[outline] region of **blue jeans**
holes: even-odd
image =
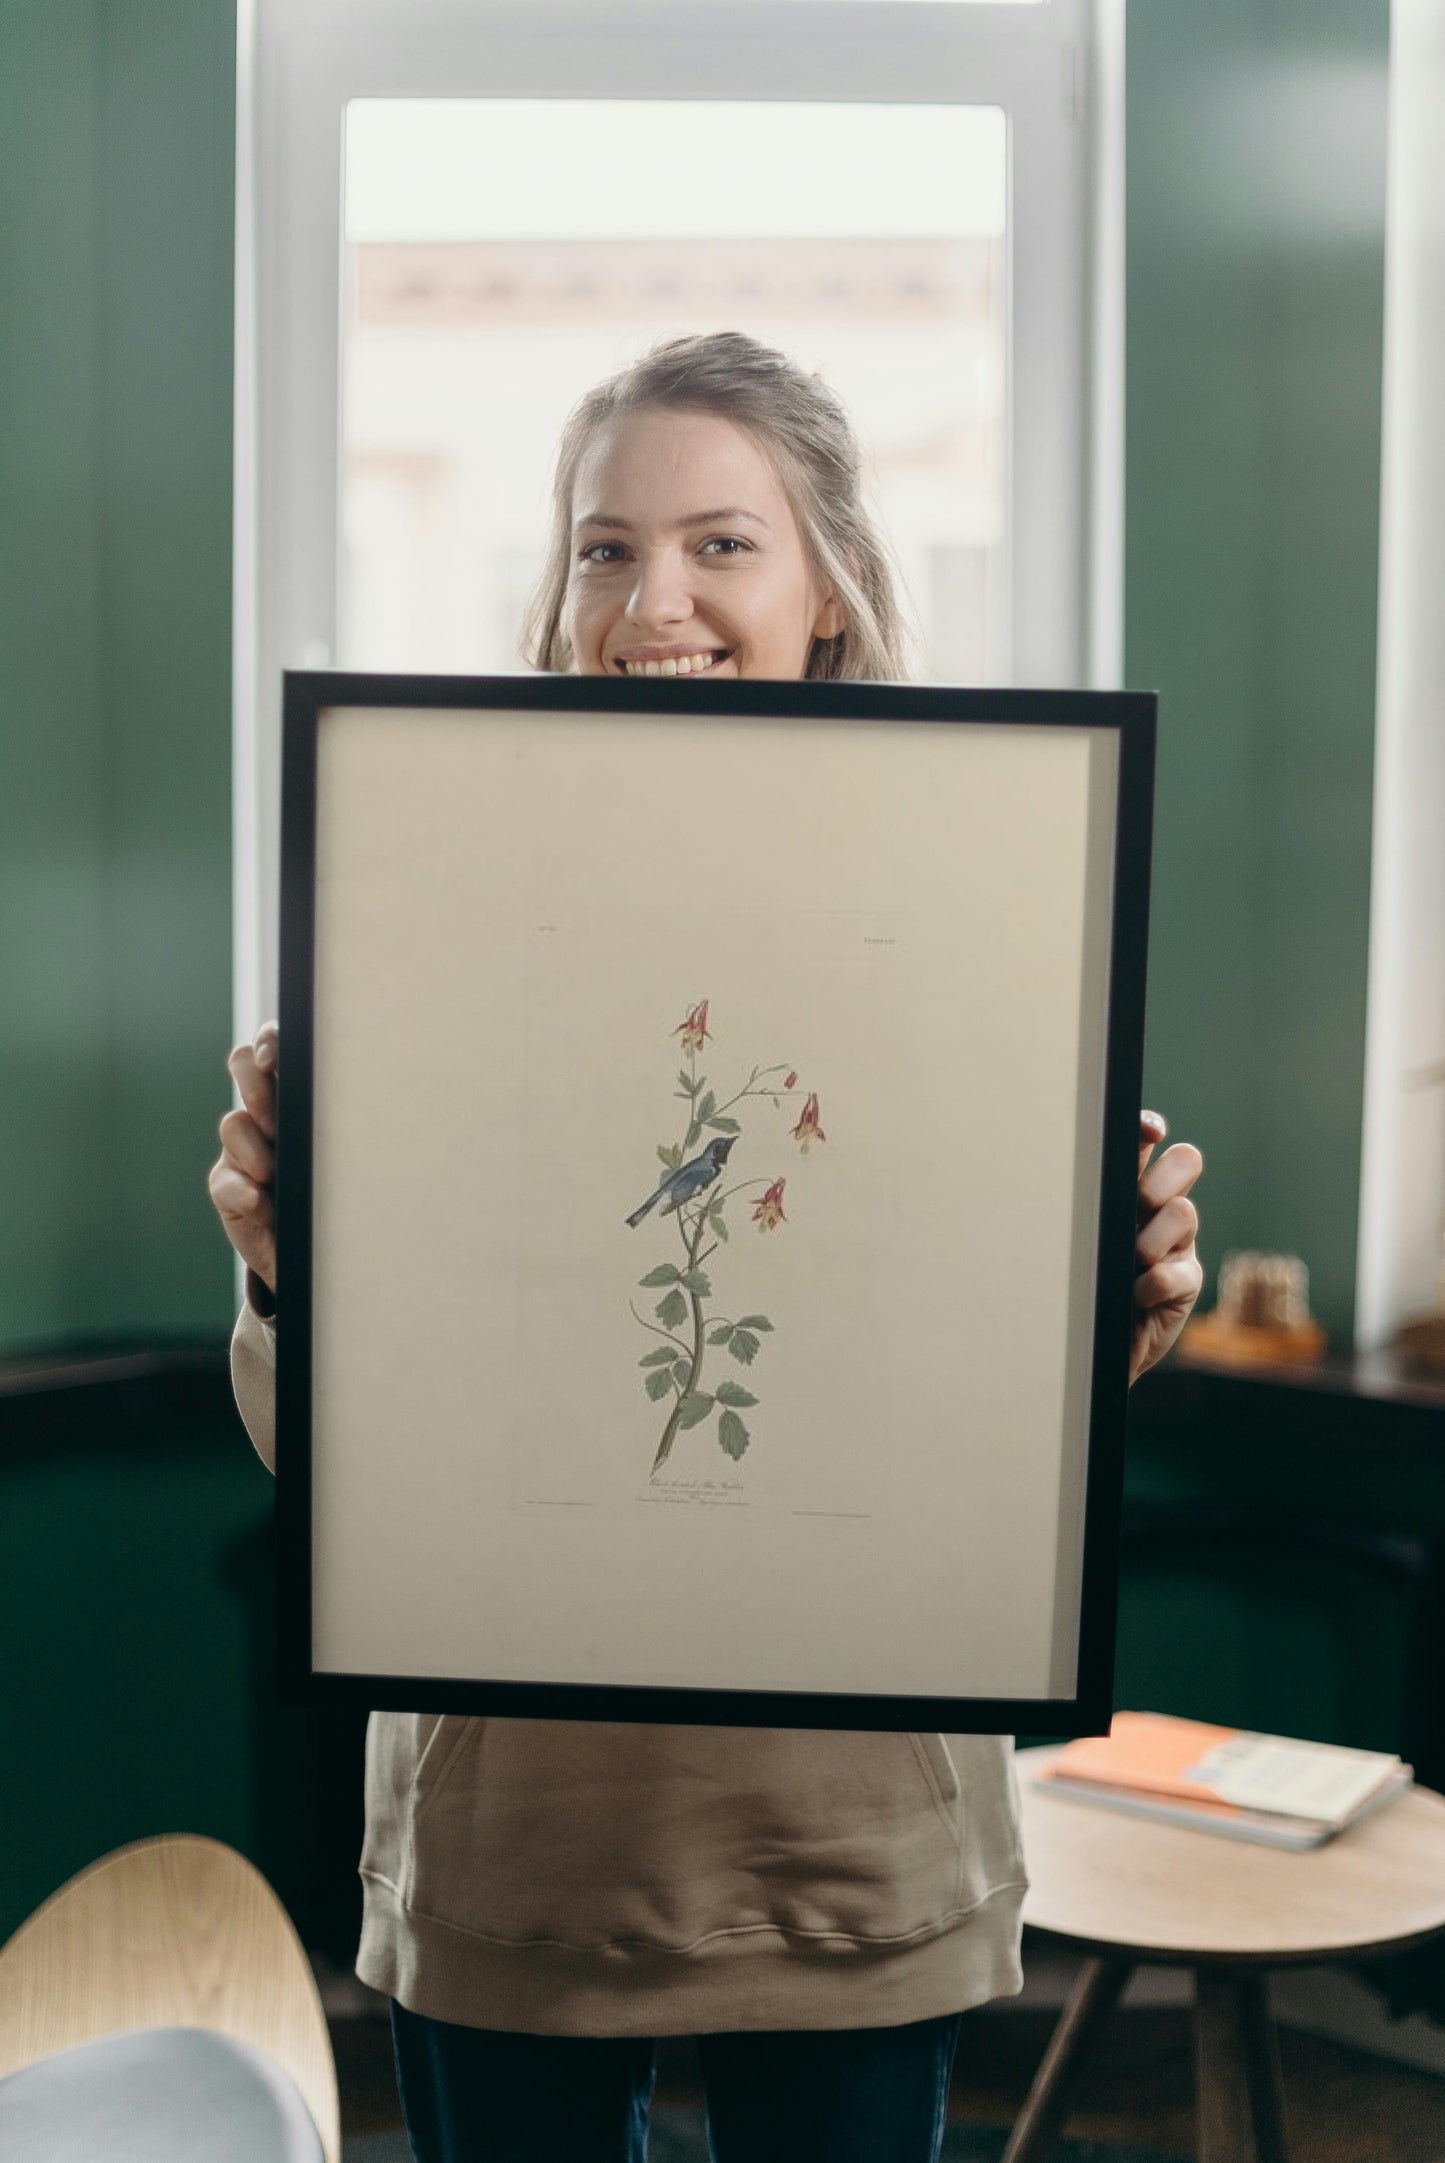
[[[398,2086],[416,2163],[643,2163],[656,2060],[653,2039],[548,2037],[469,2028],[417,2016],[393,2001],[392,2019]],[[697,2038],[714,2163],[937,2163],[943,2137],[950,2072],[962,2015],[954,2015],[902,2026],[859,2030],[720,2033]]]

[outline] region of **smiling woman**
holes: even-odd
[[[786,356],[739,332],[669,340],[587,394],[568,418],[556,462],[550,554],[527,624],[526,652],[533,665],[549,671],[730,677],[898,680],[907,676],[906,637],[887,549],[861,501],[859,448],[843,406],[819,376],[807,374]]]
[[[1023,1869],[1007,1740],[997,1735],[758,1729],[377,1711],[369,1728],[361,1978],[390,1997],[400,2086],[415,2153],[427,2163],[485,2155],[499,2163],[582,2163],[643,2153],[657,2033],[697,2034],[714,2152],[722,2163],[937,2163],[949,2073],[963,2009],[1018,1990]],[[546,672],[770,679],[901,678],[904,636],[887,550],[861,500],[858,444],[845,408],[824,381],[761,341],[731,330],[670,340],[594,388],[571,413],[557,459],[548,558],[531,613],[529,660]],[[641,1385],[652,1403],[675,1394],[652,1464],[662,1466],[678,1432],[718,1412],[718,1443],[729,1456],[748,1444],[736,1415],[757,1400],[733,1378],[699,1389],[704,1359],[723,1350],[750,1366],[768,1316],[717,1317],[704,1267],[724,1195],[701,1212],[731,1147],[727,1132],[705,1144],[694,1054],[710,1035],[704,982],[679,1028],[690,1123],[661,1184],[634,1197],[633,1230],[673,1203],[689,1267],[664,1262],[637,1280],[665,1294],[654,1310],[670,1356]],[[270,1462],[275,1444],[275,1169],[277,1038],[271,1025],[231,1055],[246,1109],[226,1114],[210,1191],[250,1272],[233,1369],[248,1428]],[[1140,1129],[1132,1379],[1176,1338],[1200,1286],[1191,1188],[1202,1160],[1185,1144],[1150,1162],[1164,1123],[1147,1114]],[[793,1191],[773,1162],[748,1188],[749,1232],[786,1242]],[[811,1085],[790,1140],[832,1152]]]

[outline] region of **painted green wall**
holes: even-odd
[[[5,1403],[0,1471],[0,1640],[12,1654],[0,1663],[0,1838],[0,1942],[70,1875],[119,1845],[169,1832],[206,1833],[249,1855],[279,1892],[306,1943],[347,1961],[357,1942],[362,1805],[362,1714],[281,1708],[275,1694],[274,1482],[247,1442],[220,1362],[209,1373],[86,1387]]]
[[[0,342],[0,1186],[0,1350],[115,1333],[167,1334],[224,1328],[232,1277],[203,1186],[227,1089],[222,1062],[229,1039],[230,910],[231,316],[235,38],[232,0],[0,0],[0,287],[6,295]]]
[[[1411,1700],[1412,1663],[1439,1634],[1439,1595],[1409,1574],[1327,1546],[1329,1531],[1378,1536],[1388,1543],[1433,1542],[1445,1561],[1445,1469],[1436,1450],[1382,1427],[1349,1440],[1328,1403],[1183,1432],[1153,1414],[1143,1392],[1131,1424],[1128,1487],[1132,1505],[1193,1515],[1205,1528],[1195,1540],[1145,1542],[1127,1547],[1121,1587],[1115,1703],[1363,1748],[1430,1750],[1421,1776],[1439,1784],[1444,1723],[1436,1716],[1422,1734],[1419,1703]],[[1313,1533],[1313,1541],[1210,1537],[1210,1519],[1237,1513]]]
[[[91,9],[57,0],[48,9],[7,4],[0,19],[0,289],[5,297],[0,314],[0,1104],[0,1344],[61,1330],[69,1317],[98,1313],[103,1296],[97,1200],[106,1156],[96,1117],[104,1089],[103,740],[98,652],[99,520],[95,488],[98,314],[95,253],[95,37]]]
[[[1363,1067],[1374,693],[1383,281],[1387,0],[1129,0],[1127,57],[1126,681],[1162,692],[1146,1093],[1206,1152],[1202,1249],[1211,1270],[1228,1246],[1282,1247],[1305,1256],[1318,1315],[1342,1335],[1352,1326]]]
[[[0,1511],[0,1614],[10,1655],[0,1666],[0,1717],[12,1741],[0,1770],[0,1824],[8,1828],[6,1868],[0,1875],[0,1941],[72,1873],[118,1845],[171,1830],[207,1833],[262,1859],[263,1803],[257,1789],[264,1731],[276,1721],[272,1676],[263,1668],[273,1485],[216,1388],[214,1411],[189,1412],[170,1391],[135,1425],[118,1416],[117,1393],[101,1393],[94,1416],[67,1402],[62,1430],[14,1439],[31,1408],[7,1408],[3,1507]]]

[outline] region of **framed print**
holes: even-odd
[[[541,676],[464,679],[307,673],[286,677],[278,1164],[278,1471],[281,1685],[289,1700],[542,1717],[971,1732],[1099,1732],[1110,1712],[1123,1433],[1131,1324],[1154,721],[1152,696],[821,683]]]

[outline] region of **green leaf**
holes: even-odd
[[[670,1371],[658,1368],[647,1375],[645,1385],[648,1397],[654,1401],[659,1401],[669,1393],[672,1388],[672,1376]]]
[[[710,1119],[716,1108],[716,1102],[715,1093],[709,1088],[699,1097],[696,1107],[697,1117],[702,1120]]]
[[[656,1153],[661,1162],[670,1170],[676,1170],[682,1162],[682,1149],[676,1146],[658,1145]]]
[[[691,1376],[691,1361],[686,1357],[677,1357],[673,1369],[673,1378],[679,1393],[685,1393]]]
[[[654,1311],[664,1328],[674,1328],[684,1321],[688,1311],[686,1299],[681,1291],[674,1286],[656,1306]]]
[[[730,1354],[744,1364],[752,1364],[761,1343],[757,1336],[739,1326],[734,1331],[728,1347]]]
[[[707,1115],[705,1121],[706,1126],[721,1133],[736,1135],[741,1131],[738,1120],[726,1115]]]
[[[683,1399],[678,1421],[679,1430],[685,1430],[694,1427],[707,1418],[713,1409],[714,1399],[709,1393],[693,1393]]]
[[[762,1315],[747,1315],[739,1319],[737,1327],[753,1332],[772,1332],[773,1326],[768,1318]]]
[[[678,1281],[687,1290],[702,1298],[709,1296],[712,1290],[710,1279],[703,1269],[695,1267],[683,1273]]]
[[[690,1097],[694,1095],[701,1084],[689,1075],[686,1070],[681,1070],[677,1078],[681,1089]]]
[[[695,1117],[689,1126],[683,1147],[684,1154],[692,1150],[700,1137],[701,1127],[698,1121]]]
[[[718,1440],[723,1450],[734,1462],[739,1461],[749,1445],[750,1437],[748,1430],[735,1411],[723,1410],[719,1421]]]
[[[719,1383],[715,1392],[717,1400],[720,1404],[732,1407],[749,1407],[757,1404],[758,1400],[756,1396],[740,1384],[732,1381],[724,1381]]]
[[[711,1228],[715,1231],[718,1239],[723,1243],[728,1243],[730,1237],[725,1220],[721,1214],[714,1214],[710,1219]]]
[[[677,1356],[674,1348],[670,1346],[661,1346],[642,1356],[638,1363],[641,1367],[648,1368],[672,1363]]]
[[[681,1273],[673,1264],[660,1264],[648,1272],[639,1282],[643,1287],[659,1287],[674,1284],[678,1281]]]
[[[733,1333],[733,1325],[723,1321],[708,1332],[707,1342],[714,1345],[725,1344]]]

